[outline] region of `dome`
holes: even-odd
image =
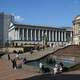
[[[79,15],[74,18],[76,20],[80,19],[80,15]]]

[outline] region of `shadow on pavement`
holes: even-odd
[[[52,74],[44,74],[42,75],[34,76],[29,78],[21,79],[15,79],[18,80],[80,80],[80,75],[74,74],[57,74],[54,78],[54,75]]]

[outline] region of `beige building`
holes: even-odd
[[[9,42],[11,44],[20,46],[28,44],[39,44],[43,45],[47,44],[51,46],[53,45],[54,46],[62,45],[66,45],[70,43],[71,42],[72,34],[72,30],[69,28],[64,26],[63,28],[61,27],[57,28],[59,27],[52,26],[54,27],[50,26],[45,26],[35,25],[21,24],[16,22],[13,15],[9,15],[4,13],[0,13],[0,46],[1,46],[3,47],[7,45],[6,43]]]
[[[45,42],[43,38],[45,35],[47,38],[47,43],[48,45],[52,45],[53,44],[55,46],[68,44],[70,41],[71,36],[72,38],[71,34],[72,36],[72,31],[69,30],[65,28],[60,28],[52,27],[42,26],[30,25],[18,24],[20,23],[16,24],[18,23],[15,24],[15,22],[12,27],[9,28],[9,35],[8,33],[9,37],[9,41],[14,43],[15,44],[19,45],[24,44],[44,44]]]
[[[80,15],[79,15],[75,17],[73,21],[73,42],[74,44],[78,44],[79,46],[80,42]]]

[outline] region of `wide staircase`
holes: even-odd
[[[80,45],[70,45],[68,46],[67,46],[63,48],[58,49],[56,52],[53,53],[56,55],[67,55],[71,56],[80,57]]]

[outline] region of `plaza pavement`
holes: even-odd
[[[15,80],[16,79],[29,77],[34,76],[42,73],[39,73],[39,69],[35,69],[35,68],[27,65],[23,65],[22,68],[23,69],[19,69],[15,70],[12,68],[12,62],[8,60],[8,55],[6,54],[3,56],[2,57],[0,60],[0,80]],[[49,48],[39,51],[34,51],[31,55],[30,52],[24,53],[25,54],[20,54],[19,56],[24,58],[25,56],[27,59],[28,60],[34,60],[42,57],[52,52],[53,52],[53,48]],[[14,59],[16,55],[17,54],[12,54],[14,53],[10,54],[11,59]]]
[[[12,65],[11,61],[6,60],[2,59],[0,59],[0,80],[15,80],[20,78],[24,78],[34,76],[39,74],[38,71],[38,69],[36,69],[33,67],[26,65],[23,66],[22,69],[18,69],[14,70],[12,67]]]
[[[23,79],[24,80],[25,77],[25,80],[42,80],[40,79],[45,80],[54,80],[54,78],[53,73],[51,77],[51,74],[45,74],[39,73],[39,69],[37,69],[34,67],[27,65],[23,65],[22,69],[18,69],[14,70],[12,67],[12,65],[11,61],[8,60],[7,55],[4,55],[0,60],[0,80],[10,80]],[[56,50],[58,48],[55,49],[51,48],[47,48],[47,49],[39,51],[34,51],[33,54],[28,53],[30,52],[19,55],[22,57],[25,57],[26,55],[27,60],[34,60],[42,57]],[[56,75],[55,80],[80,80],[80,71],[72,71],[70,72],[66,72],[60,75]],[[15,58],[15,54],[10,54],[11,58]],[[35,76],[37,77],[34,77]]]
[[[19,57],[23,57],[22,58],[26,57],[27,60],[30,61],[39,59],[51,53],[52,53],[58,49],[60,48],[58,47],[54,48],[52,47],[48,47],[50,48],[46,48],[39,51],[35,50],[34,50],[32,54],[30,52],[22,53],[24,54],[19,54]],[[16,54],[12,53],[13,54],[10,54],[11,59],[15,58]],[[6,54],[1,58],[7,59],[7,54]]]
[[[15,79],[20,80],[80,80],[80,71],[74,71],[66,72],[61,74],[57,74],[55,77],[55,79],[52,73],[51,75],[49,72],[49,74],[47,73],[48,74],[39,73],[39,69],[37,69],[31,66],[25,65],[27,66],[24,65],[22,69],[18,69],[14,70],[12,67],[12,65],[10,61],[2,59],[0,59],[0,80],[17,80]]]

